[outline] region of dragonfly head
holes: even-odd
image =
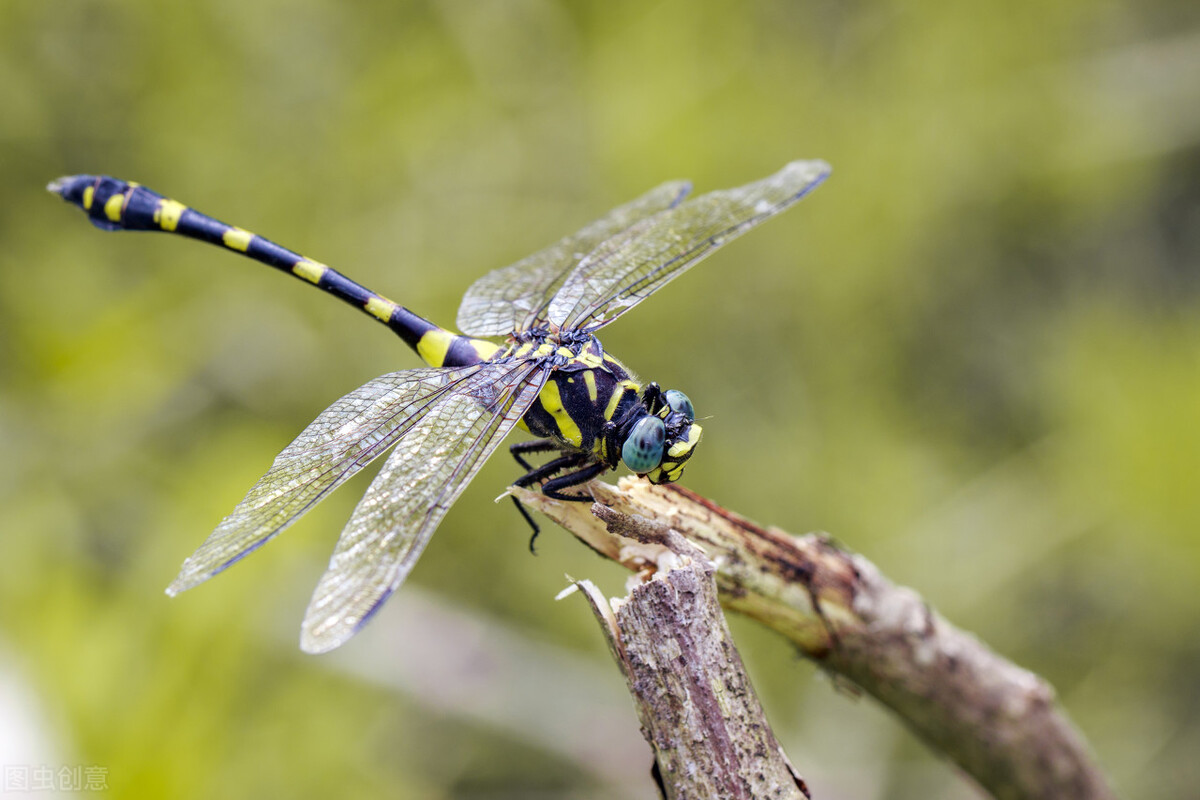
[[[676,390],[662,391],[653,383],[647,387],[643,397],[643,413],[633,424],[622,446],[622,459],[630,469],[640,475],[644,475],[654,484],[672,483],[680,478],[685,463],[690,457],[702,434],[701,426],[695,424],[694,410],[687,396]]]

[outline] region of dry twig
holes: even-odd
[[[615,517],[642,517],[668,527],[702,549],[717,568],[716,579],[723,605],[757,619],[788,638],[823,668],[854,683],[894,711],[921,738],[961,766],[996,798],[1106,800],[1114,797],[1084,741],[1055,701],[1052,688],[1037,676],[996,655],[970,634],[960,631],[927,606],[913,590],[893,585],[865,558],[838,548],[822,535],[794,536],[758,525],[684,489],[623,478],[617,487],[598,482],[589,485],[598,505],[558,502],[535,492],[512,490],[523,503],[542,511],[602,555],[636,572],[653,571],[666,549],[662,543],[632,541],[609,531]]]

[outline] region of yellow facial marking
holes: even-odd
[[[546,383],[539,395],[539,399],[544,409],[554,420],[564,440],[578,448],[582,443],[582,435],[578,426],[567,412],[562,402],[561,395],[557,384],[553,379]]]
[[[455,337],[448,331],[441,329],[434,329],[425,333],[417,343],[417,353],[429,365],[438,367],[443,365],[449,348]]]
[[[393,302],[380,298],[374,297],[368,300],[365,307],[368,312],[382,321],[388,323],[396,306]]]
[[[594,373],[590,370],[583,372],[583,378],[589,399],[594,404],[598,398],[598,391]]]
[[[85,188],[83,195],[83,208],[90,211],[94,198],[94,186],[89,186]]]
[[[186,206],[176,201],[169,199],[163,199],[159,203],[153,214],[154,222],[159,225],[162,230],[170,232],[175,231]]]
[[[224,245],[229,248],[243,253],[247,251],[254,234],[243,229],[234,227],[224,233],[222,237]]]
[[[691,451],[699,441],[702,434],[701,426],[692,424],[689,428],[685,439],[679,441],[672,445],[667,451],[667,456],[674,459],[677,459]]]
[[[115,194],[106,201],[104,207],[104,211],[107,218],[114,223],[120,221],[125,199],[125,194]]]
[[[301,260],[292,267],[292,272],[296,275],[308,281],[313,284],[318,284],[323,276],[327,268],[325,265],[319,263],[306,260]]]

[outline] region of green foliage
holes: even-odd
[[[305,600],[357,495],[349,486],[293,532],[209,585],[170,602],[160,594],[182,561],[300,428],[331,400],[379,373],[417,365],[414,357],[362,317],[261,267],[167,237],[100,234],[41,188],[59,174],[99,171],[138,181],[299,250],[448,325],[468,284],[667,178],[692,177],[700,190],[744,184],[795,158],[826,158],[835,175],[800,207],[730,247],[606,331],[605,345],[644,376],[688,392],[706,429],[684,483],[751,517],[795,531],[827,529],[1016,661],[1049,676],[1125,794],[1170,799],[1198,783],[1200,628],[1200,117],[1200,16],[1191,2],[913,3],[573,3],[75,2],[7,0],[0,16],[0,614],[0,681],[21,686],[48,741],[36,763],[105,765],[112,797],[639,796],[605,784],[593,759],[540,745],[531,723],[452,713],[435,693],[408,695],[343,671],[376,651],[357,641],[332,658],[301,657],[294,644]],[[578,603],[551,604],[565,571],[620,587],[621,576],[551,530],[530,559],[520,519],[490,501],[516,472],[498,457],[450,514],[412,580],[544,641],[604,658],[588,613]],[[776,643],[740,626],[751,670],[787,748],[820,797],[974,797],[973,790],[874,707],[835,695]],[[647,796],[648,752],[611,771]],[[385,611],[361,639],[387,642],[399,617]],[[419,663],[428,642],[412,637],[388,657]],[[35,757],[0,751],[0,764]]]

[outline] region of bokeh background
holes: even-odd
[[[372,2],[198,0],[190,3],[4,0],[0,12],[0,757],[7,771],[51,768],[59,792],[74,794],[60,768],[98,767],[110,797],[652,798],[649,754],[589,612],[578,598],[553,602],[569,573],[620,594],[624,576],[557,530],[546,530],[534,559],[516,512],[491,502],[517,471],[497,456],[448,516],[409,583],[362,635],[330,657],[303,656],[296,645],[304,604],[365,481],[347,486],[278,541],[211,583],[171,601],[161,593],[181,563],[302,427],[332,400],[376,375],[418,364],[402,345],[368,318],[255,264],[170,236],[102,234],[42,188],[60,174],[101,171],[141,182],[337,267],[365,284],[449,325],[467,285],[666,179],[692,177],[699,191],[748,183],[802,156],[830,160],[834,177],[795,209],[727,248],[606,331],[605,344],[644,376],[687,391],[707,421],[685,484],[750,517],[797,533],[825,529],[1005,655],[1049,679],[1123,795],[1150,799],[1187,797],[1200,783],[1200,94],[1200,6],[1190,1],[1073,0],[986,2]],[[873,702],[842,691],[773,636],[735,619],[734,630],[781,741],[819,798],[972,798],[980,792]]]

